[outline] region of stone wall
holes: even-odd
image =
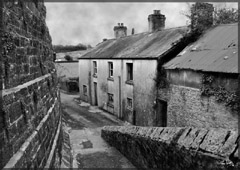
[[[167,119],[167,126],[186,127],[196,127],[207,128],[211,127],[216,128],[224,128],[228,129],[237,130],[238,128],[238,115],[229,108],[228,108],[222,103],[217,102],[214,96],[208,97],[201,96],[200,89],[177,85],[170,85],[169,89],[160,89],[158,93],[158,98],[167,101],[168,105],[167,112],[168,112]]]
[[[224,129],[208,129],[172,127],[149,127],[127,126],[105,126],[101,132],[101,136],[111,145],[115,147],[133,163],[138,168],[154,168],[166,170],[170,170],[174,169],[181,170],[190,169],[199,170],[206,169],[204,170],[213,169],[223,170],[230,169],[238,169],[237,144],[236,144],[238,135],[236,131],[231,131]]]
[[[2,78],[1,76],[2,102],[0,120],[0,168],[44,168],[55,167],[59,165],[61,160],[61,143],[62,139],[61,122],[61,113],[59,89],[58,90],[56,71],[53,62],[53,54],[50,35],[45,22],[46,14],[46,9],[42,0],[25,1],[21,0],[14,1],[6,0],[1,2],[2,25],[0,29],[2,36],[1,60]]]

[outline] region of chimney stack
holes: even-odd
[[[153,31],[163,30],[165,27],[165,22],[166,18],[165,15],[161,14],[160,11],[161,10],[155,10],[154,10],[152,15],[151,13],[148,17],[149,31],[150,32],[155,32]]]
[[[195,29],[198,28],[202,30],[206,29],[212,26],[213,24],[213,13],[214,9],[213,4],[198,2],[196,2],[196,3],[192,5],[191,10],[191,29]]]
[[[135,31],[133,27],[132,30],[132,35],[134,35]]]
[[[114,30],[113,28],[114,32],[115,38],[119,38],[127,36],[127,29],[126,25],[125,27],[123,23],[118,23],[118,26],[114,26]]]

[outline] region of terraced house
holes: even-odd
[[[168,29],[164,29],[165,23],[165,16],[161,14],[159,10],[155,10],[153,14],[149,15],[148,19],[149,23],[149,32],[126,36],[126,28],[122,23],[114,27],[116,39],[105,40],[88,53],[79,58],[79,76],[80,98],[85,101],[98,106],[124,120],[136,125],[157,126],[161,126],[166,125],[166,107],[161,103],[156,101],[157,96],[156,79],[159,59],[164,58],[170,58],[169,54],[174,51],[187,29],[186,27]]]

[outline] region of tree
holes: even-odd
[[[54,45],[53,48],[56,53],[66,52],[77,51],[81,50],[85,50],[87,49],[87,45],[85,45],[80,43],[77,45],[64,45],[66,46],[60,45]]]
[[[68,61],[73,61],[73,58],[69,55],[65,55],[65,57],[64,58]]]
[[[234,23],[238,22],[238,18],[239,10],[237,9],[231,8],[233,9],[224,8],[220,8],[222,9],[218,9],[214,11],[214,22],[216,25],[221,24],[227,24]]]
[[[189,6],[187,11],[181,11],[181,14],[185,16],[191,21],[191,25],[190,25],[192,29],[196,29],[203,30],[209,27],[213,24],[213,25],[226,24],[234,23],[238,22],[238,18],[239,10],[237,9],[231,8],[233,9],[226,8],[222,8],[216,9],[218,8],[213,9],[213,4],[198,2],[192,5],[191,6],[188,2],[188,6]]]

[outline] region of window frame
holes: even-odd
[[[126,84],[134,85],[133,84],[133,63],[126,63]]]
[[[114,94],[110,93],[106,93],[108,94],[107,102],[108,106],[114,107]],[[110,96],[112,100],[111,101],[109,100],[110,98]]]
[[[88,91],[87,86],[88,85],[83,85],[83,95],[86,96],[87,96]]]
[[[113,78],[113,62],[108,62],[108,78]],[[112,65],[112,69],[111,67]],[[112,73],[112,74],[111,75],[111,73]]]
[[[96,77],[97,77],[97,71],[98,73],[97,66],[97,61],[93,61],[93,76]]]
[[[126,101],[127,105],[127,109],[131,110],[132,112],[133,108],[133,99],[128,97],[127,98],[127,103]],[[129,101],[131,101],[131,106],[129,105]]]

